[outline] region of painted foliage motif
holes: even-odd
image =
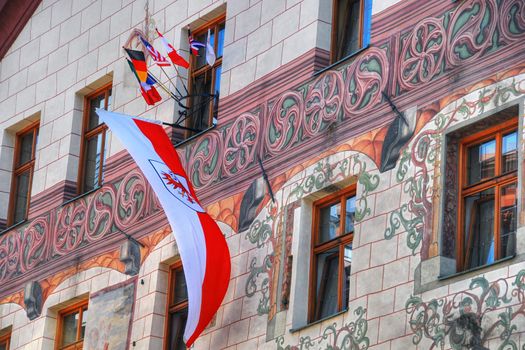
[[[429,349],[445,349],[448,343],[454,350],[471,348],[474,344],[488,346],[491,339],[497,347],[491,345],[490,349],[499,350],[511,349],[517,350],[519,345],[515,333],[523,332],[522,326],[525,322],[525,270],[520,270],[511,283],[506,278],[501,278],[491,283],[484,277],[479,277],[472,279],[468,290],[438,299],[433,299],[427,302],[418,296],[413,296],[406,301],[406,310],[409,316],[409,322],[410,328],[413,333],[413,344],[418,345],[425,339],[429,341]],[[473,326],[482,327],[477,339],[473,339]],[[463,320],[472,319],[474,326]],[[525,343],[522,348],[525,349]]]

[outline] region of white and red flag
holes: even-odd
[[[157,28],[156,30],[164,46],[167,54],[170,58],[174,65],[178,65],[183,67],[187,69],[189,68],[189,64],[183,57],[179,55],[174,47],[170,44],[169,43],[160,32]]]
[[[182,262],[187,285],[188,297],[188,317],[184,334],[184,340],[188,349],[208,324],[218,309],[226,293],[230,278],[230,255],[226,241],[216,222],[204,211],[197,198],[194,190],[182,166],[175,149],[160,122],[150,121],[104,110],[99,108],[96,111],[100,118],[121,141],[140,168],[156,194],[170,224]]]

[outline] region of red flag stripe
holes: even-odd
[[[231,265],[228,247],[220,229],[213,219],[207,213],[198,213],[199,220],[203,229],[206,245],[206,269],[202,289],[202,303],[200,309],[200,314],[199,321],[195,330],[191,337],[190,336],[186,344],[189,348],[195,340],[208,324],[219,307],[227,290],[230,278]],[[162,126],[134,119],[135,123],[139,129],[151,143],[155,151],[166,165],[176,174],[180,174],[188,179],[180,161],[178,155],[166,134]],[[194,198],[197,198],[191,182],[188,181],[189,190]]]

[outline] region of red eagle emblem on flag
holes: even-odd
[[[165,164],[161,162],[153,160],[149,160],[149,161],[157,173],[165,188],[177,199],[190,208],[198,212],[204,212],[204,209],[200,205],[197,200],[192,194],[189,187],[187,179],[184,176],[176,174]]]

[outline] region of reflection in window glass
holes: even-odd
[[[351,267],[352,259],[352,245],[350,244],[344,247],[344,265],[343,269],[344,273],[343,280],[343,295],[342,293],[343,301],[343,308],[347,308],[349,301],[349,295]]]
[[[330,240],[336,237],[340,234],[340,221],[341,203],[336,204],[321,209],[320,212],[319,238],[319,243],[325,242]]]
[[[501,187],[500,208],[500,258],[511,256],[515,253],[515,244],[516,232],[517,214],[516,207],[517,209],[516,192],[516,183]]]
[[[338,278],[339,273],[338,268],[339,258],[338,247],[337,247],[317,255],[317,269],[318,273],[317,277],[316,290],[317,298],[316,296],[317,303],[315,315],[315,319],[318,320],[330,316],[338,311]]]
[[[361,35],[361,1],[365,0],[336,0],[333,5],[336,6],[335,16],[335,41],[332,45],[334,58],[333,59],[334,62],[342,59],[350,55],[360,49],[362,40]]]
[[[482,180],[495,176],[495,163],[496,145],[496,141],[493,139],[480,144],[468,148],[468,166],[467,170],[468,182],[469,185],[474,184]]]
[[[494,189],[490,188],[482,192],[469,196],[465,197],[465,216],[464,233],[465,261],[465,266],[470,269],[492,263],[495,259],[494,254]]]
[[[503,173],[506,173],[517,170],[518,155],[517,152],[517,141],[518,143],[517,134],[517,130],[511,133],[503,136],[502,141],[502,167]]]

